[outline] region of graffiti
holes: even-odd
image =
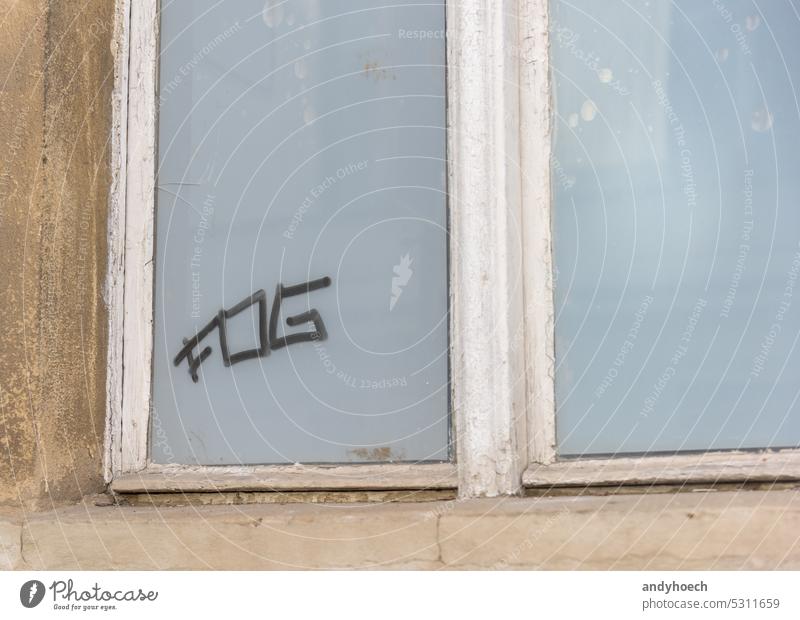
[[[287,317],[286,324],[290,327],[296,327],[308,323],[313,323],[314,331],[303,331],[278,337],[277,333],[282,301],[287,298],[305,294],[330,286],[332,278],[324,277],[319,279],[291,286],[277,285],[270,316],[267,323],[267,296],[262,288],[228,309],[221,309],[214,318],[203,327],[192,337],[182,339],[183,346],[172,362],[177,367],[186,359],[189,374],[193,382],[197,383],[199,379],[197,372],[200,366],[212,353],[212,348],[207,345],[197,355],[194,350],[200,347],[200,343],[216,329],[219,335],[219,343],[223,364],[228,367],[247,360],[260,358],[269,355],[270,350],[276,350],[294,344],[326,340],[327,334],[324,323],[318,310],[313,308],[300,314]],[[227,321],[256,304],[258,312],[258,347],[232,353],[229,348],[227,330]]]

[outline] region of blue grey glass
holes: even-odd
[[[564,456],[795,447],[800,446],[800,347],[800,285],[800,104],[800,9],[792,1],[758,2],[747,0],[629,0],[623,1],[557,0],[551,1],[551,42],[555,140],[553,152],[556,382],[558,454]]]
[[[161,8],[153,406],[150,457],[157,463],[220,464],[416,462],[449,460],[449,429],[444,0],[419,4],[403,0],[382,7],[366,0],[334,2],[315,0],[164,1]]]

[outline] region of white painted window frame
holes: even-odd
[[[548,0],[520,0],[520,22],[523,26],[520,38],[520,111],[522,183],[524,263],[525,283],[526,366],[530,462],[523,474],[523,486],[533,488],[610,486],[627,485],[647,486],[657,484],[681,485],[738,482],[784,482],[800,480],[800,450],[729,451],[667,456],[650,455],[602,459],[596,458],[558,461],[556,449],[554,380],[555,368],[551,210],[552,206],[550,161],[554,112],[550,84],[548,21]]]
[[[106,476],[117,492],[256,491],[260,490],[457,488],[461,497],[515,494],[527,487],[672,484],[754,481],[769,482],[800,479],[800,450],[558,461],[556,455],[554,382],[554,320],[551,248],[551,192],[550,161],[552,115],[548,47],[548,0],[447,0],[449,218],[451,223],[450,273],[452,420],[456,448],[454,463],[434,465],[384,465],[205,467],[151,464],[147,458],[152,363],[153,269],[157,48],[157,0],[116,0],[116,84],[113,106],[114,115],[107,299],[109,310],[108,407]]]
[[[148,462],[153,337],[154,217],[156,155],[156,97],[158,49],[157,0],[116,0],[116,84],[113,105],[113,172],[109,232],[109,271],[106,295],[109,309],[108,406],[106,477],[117,492],[166,492],[256,490],[457,488],[461,497],[518,493],[527,457],[524,356],[522,320],[521,185],[519,170],[518,0],[449,0],[446,7],[448,75],[448,172],[451,232],[450,279],[452,418],[456,448],[454,463],[426,465],[250,466],[244,467],[159,465]]]

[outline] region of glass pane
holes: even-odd
[[[351,0],[345,4],[318,0],[163,1],[161,20],[160,98],[155,313],[155,346],[151,458],[158,463],[234,464],[320,462],[436,461],[448,459],[447,248],[445,181],[445,57],[443,0],[419,4],[403,0],[382,8],[367,0]]]
[[[800,16],[792,3],[741,0],[553,1],[551,30],[556,136],[552,163],[554,192],[554,246],[556,275],[557,437],[560,456],[574,455],[800,446],[800,346],[800,300],[795,299],[800,261],[800,111],[796,91],[800,84]]]

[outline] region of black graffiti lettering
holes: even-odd
[[[293,316],[287,317],[286,322],[288,326],[295,326],[310,322],[314,324],[314,331],[301,332],[279,337],[277,335],[277,326],[279,321],[280,309],[283,299],[303,294],[308,294],[316,290],[330,286],[331,280],[328,276],[316,280],[292,286],[277,285],[270,318],[269,329],[269,337],[272,349],[275,350],[293,344],[327,339],[327,331],[318,310],[314,309]]]
[[[330,286],[331,278],[325,277],[293,286],[284,286],[278,283],[269,320],[267,324],[267,296],[262,288],[228,309],[221,309],[214,318],[192,337],[183,339],[183,347],[172,361],[177,368],[185,359],[188,365],[188,371],[194,383],[199,381],[198,372],[199,366],[212,354],[212,348],[206,345],[197,356],[194,351],[213,330],[218,328],[220,346],[224,366],[229,367],[246,360],[268,356],[270,349],[276,350],[293,344],[327,339],[327,332],[319,311],[315,308],[286,318],[287,326],[294,327],[308,323],[314,324],[314,330],[290,334],[278,337],[277,330],[283,299],[308,293]],[[258,303],[258,347],[238,352],[231,353],[228,346],[227,321],[254,305]]]
[[[197,383],[199,379],[197,373],[198,368],[203,361],[209,357],[212,352],[211,347],[205,347],[196,358],[193,354],[193,349],[214,329],[218,326],[219,317],[215,317],[193,337],[188,339],[184,338],[183,341],[184,346],[176,356],[173,361],[175,366],[179,366],[183,359],[187,359],[189,373],[193,381]]]
[[[218,317],[220,344],[224,365],[228,367],[245,360],[262,357],[268,355],[269,349],[267,338],[267,301],[265,291],[261,289],[243,300],[228,310],[219,310]],[[229,351],[227,339],[227,320],[235,316],[255,304],[258,303],[258,315],[259,347],[232,354]]]

